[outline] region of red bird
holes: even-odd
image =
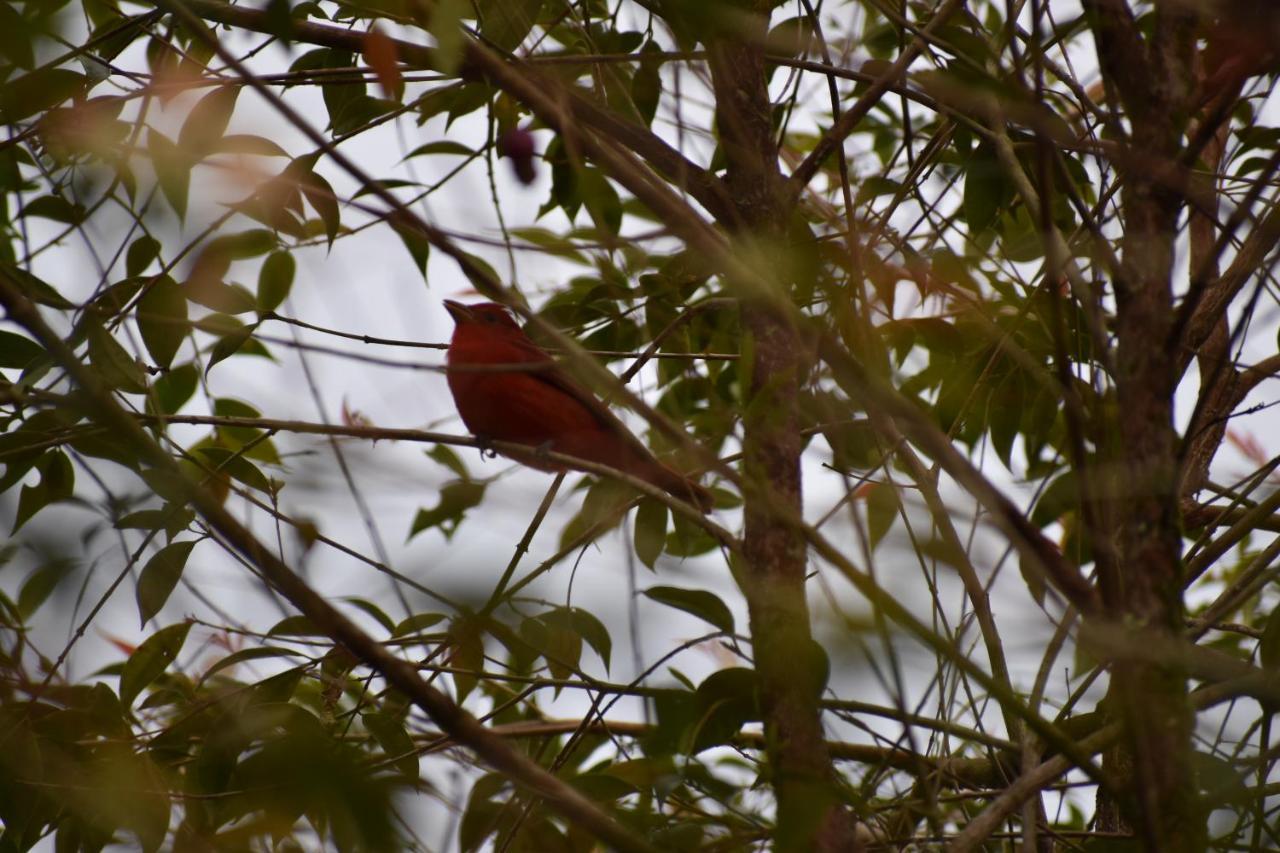
[[[710,492],[660,462],[596,397],[575,382],[556,366],[554,360],[524,333],[504,306],[492,303],[466,305],[448,299],[443,303],[457,324],[446,357],[450,368],[479,368],[447,371],[447,380],[458,410],[467,428],[479,438],[512,442],[553,451],[612,467],[649,483],[708,512],[714,503]],[[560,471],[564,468],[554,462],[520,461],[541,470]],[[516,364],[523,369],[507,372],[489,367]],[[538,369],[528,369],[528,365],[547,365]]]

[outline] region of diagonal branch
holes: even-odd
[[[528,64],[501,59],[468,39],[464,47],[462,74],[489,82],[523,100],[520,93],[509,89],[510,75],[492,75],[496,63],[505,65],[533,86],[561,101],[575,123],[617,142],[640,157],[667,180],[687,193],[718,218],[727,208],[723,190],[715,176],[693,162],[648,129],[624,119],[596,103],[581,92],[533,69]],[[187,0],[182,6],[202,19],[264,34],[277,33],[267,12],[211,0]],[[364,33],[306,21],[292,22],[288,35],[294,41],[361,53],[365,46]],[[393,40],[399,59],[429,70],[439,65],[435,49],[401,40]],[[156,2],[163,9],[170,5],[165,2]],[[538,114],[545,121],[548,116]]]
[[[487,296],[513,308],[581,367],[589,385],[606,390],[606,400],[621,400],[678,445],[736,484],[739,480],[733,471],[618,381],[617,377],[586,355],[578,342],[525,309],[518,299],[482,264],[457,246],[444,231],[422,219],[329,140],[292,106],[269,88],[207,30],[197,30],[219,57],[287,120],[339,166],[387,206],[388,222],[414,231],[453,260],[475,287]],[[672,230],[690,245],[745,281],[759,281],[757,271],[730,251],[725,239],[692,208],[628,151],[601,137],[578,131],[561,100],[474,41],[463,38],[467,56],[481,67],[488,79],[508,91],[537,114],[548,125],[569,134],[575,144],[645,204],[665,218]],[[174,0],[153,0],[190,25],[202,23],[185,3]]]
[[[1258,222],[1245,238],[1228,268],[1218,277],[1207,282],[1199,289],[1193,281],[1192,290],[1185,299],[1173,330],[1182,332],[1177,351],[1173,354],[1181,374],[1208,338],[1232,302],[1249,281],[1261,270],[1276,262],[1272,253],[1280,239],[1280,205],[1276,205]],[[1217,245],[1213,249],[1215,258],[1224,246]],[[1272,167],[1280,166],[1280,158],[1276,158]],[[1228,233],[1218,243],[1229,240]],[[1231,225],[1236,224],[1237,217],[1233,215]],[[1183,327],[1183,316],[1190,313]],[[1245,210],[1248,206],[1243,204],[1239,210]],[[1263,180],[1271,179],[1268,173]]]
[[[570,785],[550,773],[492,733],[443,693],[423,681],[412,664],[394,655],[326,601],[233,516],[214,495],[191,480],[180,467],[130,415],[122,409],[96,374],[84,365],[69,346],[47,324],[6,271],[0,274],[0,299],[10,319],[25,328],[66,371],[84,395],[82,402],[98,422],[124,440],[144,463],[173,483],[202,518],[247,560],[257,567],[270,584],[331,638],[384,677],[389,685],[405,694],[443,730],[467,746],[499,772],[543,798],[566,819],[578,824],[601,840],[622,850],[653,853],[654,848],[626,830]]]
[[[903,395],[875,378],[835,341],[825,335],[819,343],[819,355],[832,368],[837,380],[851,396],[867,407],[874,407],[895,420],[903,432],[990,512],[996,524],[1027,563],[1036,568],[1085,616],[1098,612],[1099,602],[1097,591],[1080,572],[1036,526],[967,459],[955,449],[945,434]]]
[[[1132,116],[1144,115],[1152,90],[1147,50],[1140,35],[1133,14],[1126,0],[1082,0],[1086,14],[1092,21],[1105,83],[1115,86],[1127,112]]]

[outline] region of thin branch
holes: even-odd
[[[10,319],[22,325],[68,373],[83,393],[83,403],[145,462],[164,475],[186,498],[207,523],[247,560],[251,562],[276,589],[329,636],[383,676],[389,684],[404,693],[448,733],[472,749],[493,768],[544,797],[555,811],[620,850],[653,853],[653,847],[621,826],[570,785],[545,770],[486,729],[445,694],[423,682],[412,665],[392,654],[318,594],[232,515],[215,496],[189,479],[183,470],[115,400],[100,380],[44,321],[7,271],[0,273],[0,299]]]

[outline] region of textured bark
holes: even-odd
[[[1184,511],[1194,504],[1194,495],[1207,483],[1210,464],[1227,431],[1227,417],[1242,397],[1238,392],[1240,374],[1230,360],[1230,334],[1225,314],[1220,314],[1212,332],[1195,353],[1200,376],[1200,394],[1194,417],[1188,426],[1186,446],[1180,472],[1179,491],[1181,506]],[[1190,269],[1210,280],[1219,280],[1219,265],[1216,250],[1217,237],[1216,216],[1219,207],[1216,183],[1211,176],[1196,179],[1204,184],[1202,196],[1212,200],[1213,206],[1209,211],[1191,211],[1188,224],[1190,239]],[[1227,141],[1228,129],[1223,125],[1207,145],[1201,158],[1210,174],[1217,172]]]
[[[818,703],[826,675],[825,655],[812,637],[805,591],[806,548],[804,538],[788,518],[799,517],[802,507],[800,461],[803,443],[797,418],[797,397],[806,368],[797,331],[774,305],[776,299],[787,299],[785,265],[780,263],[765,278],[777,284],[776,293],[745,292],[740,313],[751,353],[749,395],[744,421],[745,522],[744,563],[737,575],[748,604],[755,665],[759,678],[770,777],[778,804],[775,850],[849,851],[857,847],[854,820],[840,805]],[[724,223],[743,246],[762,259],[785,257],[786,212],[764,69],[763,39],[767,25],[769,4],[761,4],[749,17],[735,20],[709,43],[719,137],[728,165],[725,181],[734,207],[734,221]]]
[[[1116,520],[1119,571],[1103,586],[1104,608],[1115,622],[1175,637],[1183,635],[1181,537],[1178,520],[1178,438],[1173,425],[1173,395],[1178,374],[1164,347],[1173,327],[1174,310],[1172,276],[1181,197],[1135,172],[1127,174],[1121,202],[1125,228],[1120,271],[1114,283],[1117,308],[1115,378],[1119,417],[1106,451],[1113,475],[1105,498],[1108,514]],[[1114,664],[1107,707],[1123,721],[1126,737],[1104,756],[1104,767],[1124,798],[1117,803],[1100,794],[1099,828],[1114,830],[1135,827],[1148,850],[1187,851],[1203,848],[1205,824],[1199,813],[1190,744],[1194,717],[1187,699],[1187,675],[1177,668],[1128,659]],[[1142,38],[1127,4],[1119,0],[1094,0],[1085,4],[1092,20],[1104,77],[1130,119],[1132,148],[1169,161],[1177,160],[1182,137],[1177,118],[1189,102],[1195,23],[1185,7],[1159,7],[1150,38]]]

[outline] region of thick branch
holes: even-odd
[[[1092,23],[1100,63],[1107,85],[1118,93],[1130,115],[1142,115],[1146,107],[1144,101],[1152,92],[1146,47],[1141,38],[1132,11],[1125,0],[1084,0],[1083,6]]]
[[[743,567],[735,574],[747,600],[756,669],[759,679],[771,781],[777,801],[776,849],[783,851],[842,851],[855,849],[854,823],[840,802],[818,705],[824,679],[825,653],[812,637],[805,587],[807,557],[804,536],[791,519],[802,517],[800,458],[804,445],[797,417],[799,389],[806,370],[793,315],[776,310],[777,303],[789,303],[789,280],[783,266],[769,262],[776,253],[790,251],[786,241],[789,205],[784,202],[765,71],[763,45],[769,6],[761,4],[732,30],[709,38],[708,49],[720,142],[727,164],[725,183],[733,202],[732,219],[725,220],[742,245],[751,247],[766,266],[751,278],[734,281],[740,289],[742,326],[751,341],[748,398],[743,420],[743,479],[753,487],[744,491]]]
[[[1160,637],[1179,637],[1184,632],[1182,563],[1178,505],[1179,445],[1173,422],[1173,397],[1178,377],[1166,350],[1174,324],[1173,273],[1182,195],[1139,174],[1125,173],[1122,194],[1121,266],[1113,280],[1116,307],[1114,375],[1118,414],[1099,450],[1108,475],[1097,498],[1099,514],[1114,520],[1120,571],[1103,576],[1102,601],[1111,619],[1131,622]],[[1204,834],[1191,760],[1191,736],[1195,718],[1186,700],[1186,673],[1178,668],[1128,656],[1112,663],[1109,703],[1122,717],[1126,738],[1107,753],[1104,764],[1127,796],[1123,803],[1099,796],[1099,825],[1106,830],[1135,825],[1149,848],[1173,851],[1201,850]],[[1104,80],[1125,106],[1133,148],[1165,160],[1178,159],[1194,55],[1194,16],[1188,7],[1173,2],[1156,5],[1153,38],[1145,40],[1124,0],[1086,0]]]
[[[1280,204],[1270,210],[1255,226],[1244,240],[1228,268],[1218,277],[1212,278],[1204,285],[1201,294],[1189,294],[1188,299],[1199,296],[1191,307],[1193,311],[1185,327],[1180,344],[1174,354],[1181,373],[1212,333],[1232,302],[1246,284],[1275,261],[1273,253],[1280,239]]]

